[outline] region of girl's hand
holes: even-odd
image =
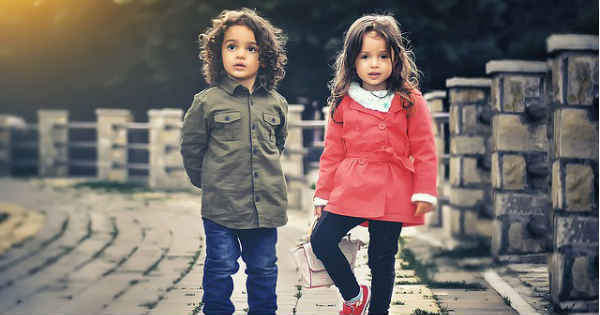
[[[415,215],[420,215],[424,214],[433,210],[433,206],[432,204],[427,202],[417,201],[416,204],[417,208],[416,209]]]
[[[324,207],[325,206],[315,206],[314,209],[314,213],[315,217],[320,217],[322,213],[322,211]]]

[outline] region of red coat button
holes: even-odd
[[[378,127],[380,128],[378,129],[384,130],[386,127],[385,123],[380,123]]]

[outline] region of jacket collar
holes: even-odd
[[[236,80],[227,75],[225,75],[221,81],[217,85],[227,92],[229,94],[233,96],[236,92],[236,90],[244,90],[248,91],[246,87],[245,87]],[[262,92],[266,93],[267,89],[260,83],[256,79],[254,86],[254,93],[258,92]]]
[[[346,96],[349,102],[350,108],[373,116],[382,120],[386,119],[386,117],[390,117],[386,113],[366,108],[350,97]],[[403,103],[405,102],[399,94],[395,93],[388,113],[394,113],[403,110]]]

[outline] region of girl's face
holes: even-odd
[[[386,89],[387,80],[391,75],[393,67],[392,62],[392,57],[388,49],[385,39],[376,32],[374,30],[363,35],[362,46],[360,51],[355,61],[355,66],[358,77],[362,80],[362,87],[367,90],[373,91]]]
[[[222,61],[226,72],[251,91],[256,78],[259,67],[259,52],[253,31],[245,25],[232,25],[225,32],[221,50],[222,52]]]

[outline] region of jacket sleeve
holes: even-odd
[[[277,130],[276,137],[276,144],[278,148],[280,153],[282,153],[284,149],[286,141],[288,134],[288,104],[285,98],[280,96],[280,101],[282,113],[282,122],[279,129]]]
[[[192,104],[186,113],[184,118],[180,142],[181,153],[185,170],[193,185],[201,189],[202,165],[208,142],[208,129],[204,115],[204,107],[200,95],[196,95]]]
[[[409,140],[410,154],[414,159],[414,165],[415,173],[413,177],[413,201],[425,201],[425,199],[416,197],[427,195],[437,198],[437,158],[434,139],[431,114],[422,95],[416,92],[413,97],[414,104],[408,118],[408,136]]]
[[[320,199],[329,200],[329,196],[334,187],[334,177],[337,169],[342,160],[345,158],[346,150],[343,138],[343,123],[339,123],[343,121],[343,107],[340,103],[335,112],[335,122],[330,118],[327,126],[324,146],[324,150],[320,159],[318,180],[316,184],[315,197]]]

